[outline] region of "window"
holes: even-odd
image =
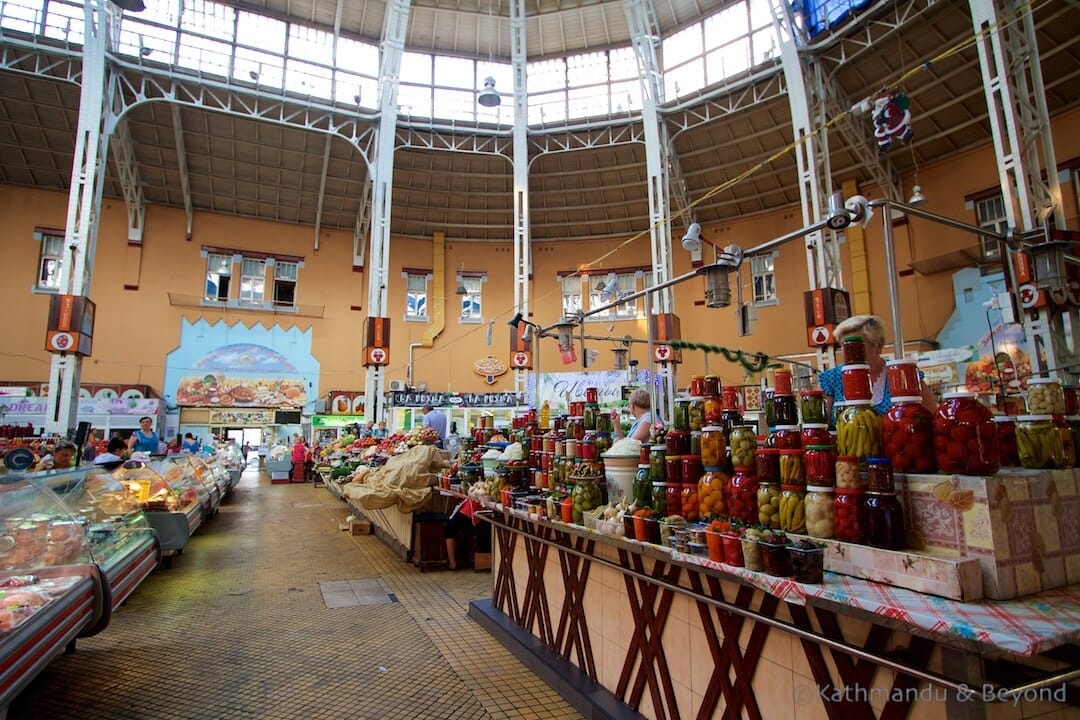
[[[777,303],[775,272],[775,254],[769,254],[751,257],[751,267],[753,291],[753,302],[754,306],[773,305]]]
[[[406,309],[405,320],[428,320],[427,305],[427,291],[428,275],[406,273],[407,286]]]
[[[266,278],[265,261],[260,259],[242,258],[239,298],[242,303],[257,303],[261,304],[264,300],[265,282]]]
[[[64,236],[54,234],[42,234],[41,239],[39,269],[37,283],[37,289],[53,291],[59,291],[60,278],[63,261]]]
[[[609,276],[599,276],[594,283],[590,278],[591,287],[589,303],[590,309],[596,308],[608,304],[633,293],[637,290],[636,273],[620,273],[615,275],[616,281],[616,290],[614,296],[605,293],[604,289],[609,281]],[[632,300],[589,317],[597,319],[617,319],[636,318],[638,309],[636,300]]]
[[[1003,197],[999,194],[975,202],[975,207],[977,223],[980,227],[992,230],[999,233],[1004,233],[1008,226]],[[980,254],[983,262],[996,262],[1000,260],[1000,248],[995,238],[980,236]]]
[[[275,306],[295,306],[295,296],[298,267],[297,262],[285,262],[279,261],[275,263],[274,278],[274,291],[273,302]]]
[[[458,276],[458,283],[466,290],[466,294],[460,295],[461,301],[461,310],[460,321],[466,323],[478,323],[482,321],[482,304],[481,300],[482,286],[484,280],[483,276]]]
[[[209,300],[226,301],[229,297],[231,274],[232,257],[228,255],[215,253],[207,253],[207,274],[205,294],[205,299]]]
[[[563,316],[568,316],[582,311],[582,303],[581,286],[582,278],[578,275],[571,275],[573,276],[561,278],[562,290],[562,304]]]

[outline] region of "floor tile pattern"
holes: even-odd
[[[339,529],[349,509],[325,489],[308,484],[270,485],[268,477],[249,470],[216,517],[196,533],[170,570],[157,570],[133,594],[101,635],[79,640],[77,653],[58,658],[10,705],[10,720],[121,719],[187,720],[282,719],[415,720],[419,718],[477,720],[581,718],[557,694],[465,615],[469,601],[490,594],[490,574],[469,571],[421,573],[395,556],[375,536],[353,536]]]

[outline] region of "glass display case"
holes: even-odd
[[[193,475],[185,472],[185,466],[168,459],[154,463],[138,461],[129,461],[113,472],[113,476],[131,491],[139,503],[147,520],[158,536],[163,556],[167,558],[182,552],[190,536],[201,523],[204,517],[204,506],[209,504],[208,493],[202,485],[196,482]]]
[[[242,473],[246,465],[246,458],[244,458],[241,448],[234,443],[230,443],[219,448],[216,452],[214,457],[218,460],[229,476],[230,484],[230,488],[235,488],[239,481]]]
[[[216,487],[218,494],[218,505],[231,488],[228,475],[213,456],[207,457],[196,455],[189,455],[188,458],[195,470],[197,478]]]
[[[4,708],[50,662],[90,628],[103,629],[111,612],[97,568],[93,564],[85,530],[87,522],[72,515],[57,495],[32,476],[0,475],[0,670],[0,708]]]
[[[142,509],[137,496],[128,486],[99,466],[86,466],[80,468],[54,471],[41,478],[40,482],[58,495],[66,508],[84,527],[91,558],[108,584],[112,609],[117,608],[159,564],[161,552],[157,537]]]
[[[207,496],[207,504],[204,508],[207,517],[211,517],[216,514],[224,493],[215,479],[212,472],[203,459],[197,455],[186,453],[174,456],[169,459],[184,467],[186,472],[199,484],[205,489]]]

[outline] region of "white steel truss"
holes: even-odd
[[[186,240],[190,241],[192,237],[193,221],[193,208],[185,142],[183,126],[180,111],[180,106],[176,104],[171,104],[171,109],[178,168],[185,211],[186,227]]]
[[[139,177],[134,145],[126,118],[120,118],[110,139],[110,147],[115,151],[113,156],[119,180],[124,196],[128,220],[128,242],[139,244],[143,243],[143,235],[146,213],[146,207],[143,190]]]

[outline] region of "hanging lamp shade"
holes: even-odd
[[[921,205],[927,202],[927,198],[923,193],[920,185],[915,185],[913,188],[913,192],[909,200],[909,205]]]
[[[484,79],[484,87],[479,93],[477,97],[477,102],[484,107],[495,107],[500,105],[501,101],[501,96],[495,89],[495,78],[490,76]]]
[[[111,0],[113,4],[122,9],[131,12],[141,12],[147,8],[142,0]]]

